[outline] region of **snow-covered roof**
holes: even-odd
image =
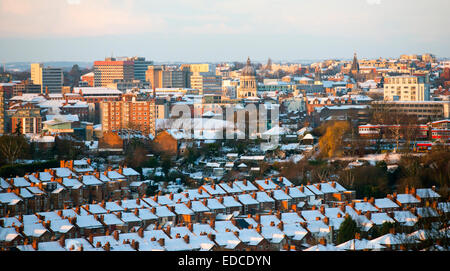
[[[331,208],[327,207],[328,208],[324,208],[325,212],[325,216],[329,218],[337,218],[340,214],[340,217],[344,217],[345,215],[340,208],[336,207]]]
[[[0,203],[2,203],[12,205],[17,204],[17,203],[22,201],[22,199],[14,193],[0,193]]]
[[[240,230],[229,220],[225,220],[221,221],[215,221],[215,229],[218,233],[225,232],[228,230],[229,230],[233,232]]]
[[[391,199],[387,198],[381,198],[379,199],[375,199],[374,205],[378,208],[381,209],[383,209],[398,208],[399,206],[394,202]]]
[[[159,217],[172,217],[177,216],[174,213],[169,210],[167,206],[159,206],[154,208],[156,208],[156,215]]]
[[[406,226],[414,226],[418,220],[418,219],[419,218],[409,211],[405,210],[406,211],[394,211],[394,219],[398,222]]]
[[[308,221],[307,228],[311,233],[315,233],[321,235],[321,236],[325,236],[329,234],[330,232],[330,227],[321,220],[316,220],[312,221]]]
[[[233,197],[231,196],[227,196],[223,197],[223,205],[226,207],[242,207],[242,204]]]
[[[107,213],[109,214],[103,214],[103,223],[107,225],[107,226],[114,225],[123,225],[124,223],[124,221],[123,221],[116,216],[116,215],[112,213]]]
[[[21,235],[16,232],[15,228],[8,228],[0,227],[0,241],[6,242],[10,242],[12,241],[19,236]]]
[[[293,224],[305,222],[305,220],[301,218],[298,214],[299,213],[293,212],[287,212],[285,213],[281,213],[281,221],[286,224]]]
[[[209,184],[202,185],[202,187],[205,191],[211,195],[223,195],[227,193],[220,187],[221,186],[215,184],[209,185]]]
[[[312,193],[313,191],[314,195],[323,195],[324,193],[318,189],[315,185],[311,184],[312,185],[306,185],[306,189],[307,187]]]
[[[289,223],[283,225],[283,231],[289,238],[293,240],[298,241],[302,240],[308,233],[308,231],[302,227],[302,226],[297,223]]]
[[[273,198],[276,200],[289,200],[293,199],[282,190],[277,189],[272,191],[273,193]]]
[[[277,227],[268,226],[265,226],[261,227],[261,235],[270,242],[275,244],[279,244],[280,242],[284,240],[285,236],[286,236],[284,232],[283,232]]]
[[[359,251],[364,250],[368,248],[368,244],[369,240],[365,239],[353,239],[338,245],[336,247],[342,250],[351,251]]]
[[[140,175],[137,171],[132,168],[126,167],[127,168],[123,168],[122,173],[122,175],[127,176],[140,176]]]
[[[193,233],[198,236],[202,234],[217,234],[217,231],[215,230],[208,224],[206,224],[196,223],[192,225],[193,227]]]
[[[62,184],[68,188],[77,189],[81,188],[84,185],[81,182],[74,178],[63,178],[63,182]]]
[[[262,191],[258,191],[260,192],[256,192],[256,200],[261,203],[268,202],[275,202],[275,200],[269,196],[266,192]]]
[[[175,238],[173,239],[169,239],[165,240],[165,244],[164,246],[166,250],[171,251],[189,251],[193,250],[193,247],[189,244],[186,243],[183,238]]]
[[[130,209],[151,207],[144,201],[139,199],[139,198],[137,199],[121,200],[121,207],[125,209]]]
[[[261,215],[260,218],[260,224],[264,226],[270,226],[271,224],[274,225],[278,225],[280,223],[280,219],[275,215]]]
[[[16,187],[27,187],[31,186],[31,183],[26,180],[25,178],[21,177],[15,177],[17,178],[13,178],[13,185]]]
[[[84,175],[83,174],[82,179],[83,184],[90,186],[91,185],[101,185],[104,183],[98,179],[93,175]]]
[[[50,228],[53,232],[57,232],[63,234],[67,233],[68,232],[74,228],[75,226],[70,223],[68,219],[59,219],[57,220],[51,220],[50,227]]]
[[[355,202],[355,207],[353,207],[357,210],[361,210],[359,211],[365,212],[369,211],[374,212],[378,211],[378,209],[374,207],[371,203],[362,201],[363,202]]]
[[[315,221],[318,216],[321,220],[322,219],[325,217],[319,210],[304,210],[300,212],[302,213],[301,214],[304,219],[309,222],[314,221]]]
[[[111,212],[124,211],[124,208],[123,208],[118,204],[115,202],[105,202],[105,207],[104,207],[106,210]]]
[[[234,184],[244,191],[257,191],[258,189],[249,181],[235,181]]]
[[[255,205],[259,204],[259,202],[253,198],[250,194],[240,194],[239,196],[238,194],[238,199],[242,204],[247,205]]]
[[[247,245],[254,246],[258,245],[263,239],[264,241],[264,237],[259,234],[255,229],[242,229],[238,231],[239,233],[239,239],[243,242],[247,244]]]
[[[432,189],[428,188],[418,188],[420,189],[416,189],[416,193],[419,197],[424,199],[429,198],[438,198],[441,196]]]
[[[132,212],[121,212],[121,220],[125,222],[126,223],[139,222],[143,221],[141,219]]]
[[[242,192],[242,189],[237,185],[233,182],[228,182],[226,183],[220,183],[221,188],[228,193],[238,193]]]
[[[209,198],[211,196],[208,193],[201,189],[189,189],[185,192],[190,200],[199,199]]]
[[[241,241],[234,233],[230,231],[231,232],[220,231],[222,232],[218,232],[215,236],[215,241],[219,246],[224,248],[227,249],[235,249],[241,242]]]
[[[95,219],[96,218],[92,215],[80,215],[82,216],[78,216],[75,224],[79,227],[82,228],[98,228],[103,227],[101,223]]]
[[[203,203],[204,202],[198,201],[191,201],[191,210],[193,210],[195,212],[206,212],[210,211],[210,209],[206,207]]]
[[[194,250],[203,251],[210,251],[215,245],[216,244],[205,235],[201,235],[203,236],[194,236],[190,237],[189,242],[189,243],[192,247]]]
[[[395,223],[395,220],[390,217],[390,216],[383,212],[379,213],[371,213],[371,217],[370,219],[373,223],[377,225],[381,225],[386,222],[391,223]]]
[[[410,194],[398,194],[396,198],[397,201],[402,204],[419,203],[420,203],[420,199],[419,201],[417,198]]]
[[[46,233],[50,233],[49,232],[41,223],[24,223],[23,227],[24,227],[23,231],[24,235],[28,236],[29,237],[35,237],[39,238],[40,237]]]
[[[264,180],[255,180],[255,183],[261,187],[262,189],[267,190],[277,189],[278,187],[272,180],[268,179]]]
[[[215,198],[211,198],[207,199],[207,207],[212,210],[225,209],[226,207],[222,204]]]

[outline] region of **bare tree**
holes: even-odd
[[[5,157],[7,163],[12,164],[22,155],[24,154],[28,146],[28,144],[25,138],[21,135],[4,135],[0,137],[0,153],[1,153],[3,157]]]

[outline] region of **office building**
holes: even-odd
[[[221,76],[211,75],[192,75],[191,77],[190,75],[191,88],[196,89],[198,90],[200,95],[210,94],[221,95],[222,95],[223,91],[222,88],[222,78]]]
[[[146,60],[145,57],[130,57],[132,58],[128,58],[128,60],[133,62],[134,64],[134,78],[135,80],[139,80],[142,82],[146,81],[146,72],[148,68],[148,66],[153,65],[153,61]]]
[[[64,81],[63,71],[62,68],[44,67],[43,63],[31,63],[31,79],[33,83],[41,86],[41,93],[45,93],[47,91],[50,93],[61,93],[62,86]]]
[[[134,62],[126,60],[118,60],[115,58],[107,58],[103,61],[94,61],[94,87],[105,87],[109,84],[114,83],[114,80],[123,80],[128,81],[134,79]]]
[[[430,121],[450,118],[450,101],[376,101],[371,103],[371,105],[375,111],[379,111],[404,114],[416,117],[419,119]]]
[[[430,88],[427,77],[419,77],[406,75],[404,76],[398,76],[386,77],[384,83],[384,100],[389,101],[430,101]]]
[[[191,88],[198,90],[200,95],[208,94],[221,95],[223,94],[222,85],[222,76],[216,75],[216,69],[215,65],[209,64],[191,64],[189,66],[190,78],[190,82]]]
[[[79,84],[80,87],[94,87],[94,72],[90,72],[81,76]]]
[[[188,88],[188,76],[189,72],[186,70],[177,69],[169,68],[163,65],[151,65],[146,72],[146,79],[150,84],[151,88]]]

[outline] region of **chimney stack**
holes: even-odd
[[[65,247],[65,235],[63,235],[65,234],[61,235],[60,239],[58,241],[61,247]]]
[[[134,240],[132,240],[131,247],[137,251],[139,250],[139,242]]]
[[[166,227],[165,232],[169,237],[171,234],[171,226],[170,225]]]
[[[160,246],[164,247],[165,245],[165,239],[164,238],[160,238],[158,241],[158,242],[160,245]]]
[[[320,244],[324,246],[326,246],[327,243],[325,238],[320,238],[319,243]]]
[[[107,242],[104,247],[103,247],[105,251],[110,251],[110,250],[111,246],[110,248],[110,244],[111,243]]]
[[[33,240],[32,244],[32,248],[37,251],[38,249],[38,243],[36,239],[34,240]]]
[[[284,231],[284,225],[283,221],[280,221],[279,225],[278,223],[278,228],[282,231]]]
[[[142,238],[144,238],[143,228],[139,228],[137,232],[139,237]]]
[[[260,221],[260,214],[256,214],[255,217],[254,221],[255,220],[259,225]]]

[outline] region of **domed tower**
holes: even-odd
[[[240,84],[238,88],[237,95],[238,98],[240,98],[257,97],[257,91],[256,72],[252,65],[251,66],[250,58],[248,58],[246,66],[242,69],[242,71],[240,79]]]

